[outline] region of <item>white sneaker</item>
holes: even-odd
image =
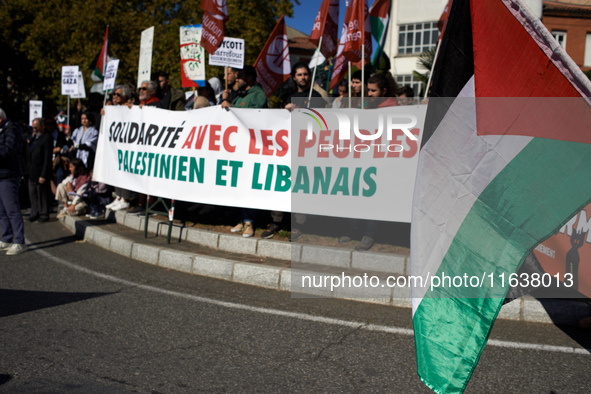
[[[7,251],[12,245],[12,243],[10,243],[0,242],[0,251]]]
[[[19,244],[13,243],[10,248],[7,250],[6,255],[17,255],[27,251],[27,247],[26,244]]]
[[[230,231],[234,233],[236,232],[240,232],[242,231],[244,226],[242,222],[240,222],[230,230]]]
[[[112,207],[118,204],[122,201],[121,198],[122,197],[116,197],[111,203],[105,206],[105,208],[110,209],[112,209]]]
[[[117,211],[129,209],[130,205],[129,203],[124,201],[125,200],[121,200],[118,204],[112,207],[111,208],[112,211]]]

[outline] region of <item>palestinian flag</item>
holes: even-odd
[[[375,0],[369,11],[371,30],[372,35],[376,41],[378,46],[374,52],[374,56],[372,62],[373,66],[376,67],[382,55],[388,28],[390,12],[390,0]]]
[[[95,58],[91,64],[89,69],[93,70],[93,74],[97,76],[100,80],[104,80],[104,76],[108,61],[112,59],[109,55],[109,49],[108,30],[109,26],[107,26],[104,38],[103,44],[99,53]]]
[[[517,272],[525,258],[539,243],[561,228],[574,214],[591,202],[591,84],[542,24],[520,0],[454,0],[437,62],[420,155],[413,205],[411,233],[411,275],[426,280],[413,288],[413,315],[418,373],[422,380],[435,392],[463,392],[482,352],[509,287],[507,280],[509,274]],[[450,285],[440,283],[446,277],[450,278]]]

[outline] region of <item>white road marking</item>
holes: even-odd
[[[140,284],[97,272],[74,264],[40,249],[30,249],[57,263],[78,271],[109,281],[136,288],[194,301],[222,307],[296,319],[313,322],[348,327],[370,331],[387,333],[408,336],[413,336],[414,333],[412,329],[390,326],[371,324],[317,316],[301,313],[283,311],[278,309],[258,307],[213,299],[159,288],[153,286]],[[490,346],[515,349],[562,353],[582,355],[591,355],[591,349],[548,345],[507,341],[491,339],[486,344]]]

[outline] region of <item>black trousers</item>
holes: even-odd
[[[30,213],[29,220],[44,219],[49,219],[49,207],[50,187],[50,183],[48,179],[43,185],[36,181],[29,180],[28,184],[29,186],[29,196],[31,204],[31,208]]]

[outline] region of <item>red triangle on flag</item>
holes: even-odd
[[[537,26],[529,24],[525,27],[518,18],[520,12],[530,12],[522,9],[512,11],[504,1],[486,1],[472,0],[472,29],[474,60],[474,76],[478,135],[520,135],[569,141],[591,143],[591,108],[578,89],[572,84],[563,71],[569,71],[567,67],[558,68],[556,61],[560,64],[574,63],[556,42],[541,23]],[[552,59],[548,54],[548,49],[552,54]]]

